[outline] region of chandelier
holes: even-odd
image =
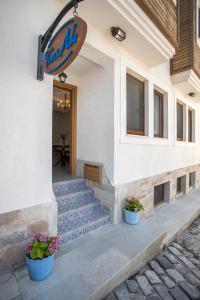
[[[70,99],[69,100],[66,96],[68,95],[64,94],[64,99],[63,99],[59,96],[60,97],[55,97],[55,102],[58,109],[59,110],[62,112],[65,112],[70,111],[71,106]]]

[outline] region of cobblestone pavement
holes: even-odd
[[[161,299],[166,300],[177,300],[200,299],[200,216],[194,222],[167,247],[156,257],[146,265],[135,275],[124,282],[113,291],[105,300],[157,300]]]

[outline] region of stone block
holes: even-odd
[[[179,285],[181,288],[185,293],[186,294],[192,299],[200,299],[200,291],[192,286],[192,285],[186,282],[181,282]]]
[[[157,262],[153,260],[153,261],[150,262],[150,265],[153,270],[159,275],[161,275],[165,274],[164,270]]]
[[[15,230],[7,233],[6,230],[4,234],[1,234],[0,239],[0,248],[2,248],[6,246],[14,244],[24,240],[25,239],[25,235],[26,233],[24,229]]]
[[[155,288],[157,292],[163,300],[173,300],[173,298],[169,295],[168,291],[165,286],[161,285],[155,285]]]
[[[136,293],[133,294],[132,292],[130,295],[129,293],[130,299],[131,300],[146,300],[146,297],[144,295]]]
[[[184,256],[179,256],[179,258],[185,265],[191,269],[192,269],[196,268],[192,262],[190,260]]]
[[[172,264],[176,264],[178,261],[176,257],[171,253],[167,252],[164,253],[164,254],[167,258]]]
[[[0,214],[0,226],[3,225],[5,225],[18,224],[21,219],[21,215],[20,210],[16,210],[11,212]]]
[[[11,267],[14,268],[18,267],[24,264],[24,246],[26,241],[25,241],[11,245],[8,245],[8,246],[1,249],[0,252],[0,270],[6,267],[7,268]]]
[[[150,282],[150,283],[154,284],[158,284],[162,282],[161,281],[154,271],[148,270],[145,274],[147,278]]]
[[[170,295],[171,294],[173,298],[179,300],[177,299],[184,300],[189,300],[188,296],[177,286],[174,288],[169,290]]]
[[[185,277],[192,285],[197,287],[200,286],[200,281],[191,271],[190,273],[186,273],[185,276]]]
[[[34,223],[28,224],[27,231],[28,231],[28,235],[32,235],[33,234],[43,232],[41,233],[48,232],[48,225],[47,221],[43,220],[35,222]]]
[[[173,254],[176,256],[179,256],[183,254],[177,249],[178,248],[173,247],[168,247],[168,250]]]
[[[141,291],[139,287],[137,282],[133,279],[129,279],[131,280],[127,280],[126,282],[128,289],[130,293],[140,293]]]
[[[139,286],[143,292],[146,296],[153,294],[153,289],[151,285],[149,283],[145,276],[136,276],[136,279]]]
[[[165,269],[169,269],[173,267],[173,266],[169,261],[167,258],[162,256],[163,257],[157,257],[156,259],[161,266]]]
[[[14,274],[12,273],[8,270],[3,270],[5,271],[1,271],[0,276],[0,299],[5,300],[9,300],[17,298],[19,295],[18,285],[16,280]]]
[[[167,287],[167,288],[171,288],[175,287],[175,283],[167,276],[165,275],[161,275],[162,280]]]
[[[115,295],[116,295],[118,300],[130,300],[128,290],[125,288],[118,290],[115,291]]]
[[[161,297],[155,294],[150,296],[146,299],[149,300],[161,300]]]
[[[173,269],[167,269],[166,271],[171,278],[176,282],[178,283],[181,282],[186,280],[183,278],[183,277],[177,270]]]

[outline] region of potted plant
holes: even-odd
[[[124,210],[125,214],[125,219],[128,224],[134,225],[139,223],[140,215],[140,211],[144,210],[144,208],[142,204],[141,204],[139,200],[132,196],[131,196],[127,198]]]
[[[30,279],[34,281],[39,281],[44,279],[48,277],[52,271],[54,262],[54,255],[59,249],[60,241],[58,236],[49,236],[49,234],[43,234],[39,233],[34,235],[31,241],[30,241],[25,245],[26,265],[27,263],[28,272]]]

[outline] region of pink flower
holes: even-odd
[[[30,241],[25,245],[24,250],[26,255],[29,255],[31,250],[32,250],[32,242]]]
[[[59,249],[60,244],[60,240],[59,236],[55,236],[57,237],[53,237],[53,239],[48,248],[48,250],[51,254],[56,253]]]
[[[49,234],[46,234],[38,233],[33,236],[33,241],[48,242],[49,236]]]

